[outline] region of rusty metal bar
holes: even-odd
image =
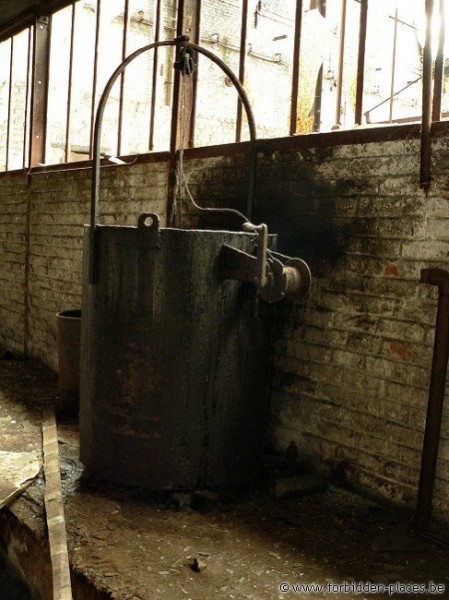
[[[449,272],[442,269],[422,269],[420,283],[438,286],[438,303],[430,384],[425,431],[422,452],[422,458],[415,519],[416,527],[420,530],[426,529],[430,519],[439,446],[449,354]]]
[[[6,146],[5,169],[8,170],[9,166],[9,149],[10,143],[11,121],[11,105],[12,101],[13,75],[13,65],[14,43],[14,39],[15,38],[11,37],[10,42],[10,53],[9,76],[8,103],[7,118]]]
[[[71,117],[72,95],[73,62],[74,46],[75,13],[76,9],[75,2],[74,1],[72,5],[71,26],[69,61],[69,72],[67,96],[66,128],[65,145],[65,162],[68,162],[69,158],[70,133]]]
[[[445,8],[446,0],[440,0],[439,11],[440,15],[440,19],[438,35],[438,46],[434,69],[434,83],[433,96],[432,119],[433,121],[437,121],[441,120],[441,107],[444,72],[444,65],[445,59],[444,55],[445,37],[445,30],[446,12]]]
[[[364,77],[365,55],[366,41],[368,12],[368,0],[361,0],[360,5],[359,37],[357,67],[356,90],[355,119],[355,125],[362,125],[363,109]]]
[[[301,37],[302,15],[303,4],[302,0],[296,0],[295,26],[294,31],[293,69],[292,76],[292,89],[291,100],[290,123],[290,135],[294,135],[297,130],[298,108],[299,86],[299,75],[300,55]]]
[[[420,186],[427,193],[431,184],[431,133],[432,105],[432,30],[431,26],[434,2],[433,0],[426,0],[426,29],[425,42],[423,50],[423,81],[422,104],[422,118],[421,137],[420,160]]]
[[[157,46],[154,50],[153,61],[152,86],[151,104],[150,113],[149,149],[154,150],[154,140],[155,118],[157,95],[157,82],[158,60],[159,52]],[[156,0],[155,23],[154,42],[156,43],[160,41],[161,20],[161,12],[162,0]]]
[[[30,71],[31,62],[32,46],[32,29],[30,26],[28,29],[28,48],[27,55],[26,78],[25,101],[24,128],[23,147],[23,168],[27,168],[27,155],[28,129],[29,107],[30,80],[31,76]]]
[[[198,76],[198,70],[191,75],[192,81],[191,117],[190,122],[188,146],[190,147],[194,147],[197,102]],[[193,37],[195,43],[199,44],[200,40],[201,16],[202,0],[197,0],[197,11],[195,17],[196,17],[194,26]]]
[[[393,47],[392,58],[391,77],[390,92],[389,115],[389,121],[391,124],[393,117],[394,93],[395,79],[396,61],[397,41],[398,19],[398,9],[395,10],[394,25]]]
[[[243,0],[242,6],[241,21],[240,46],[239,65],[239,75],[238,75],[241,85],[244,85],[245,75],[246,54],[247,36],[248,6],[248,0]],[[240,100],[238,100],[237,108],[236,127],[236,142],[241,142],[242,122],[242,105]]]
[[[345,39],[346,31],[346,22],[347,0],[342,0],[341,22],[340,27],[340,36],[339,59],[338,67],[337,88],[335,122],[336,126],[341,126],[341,110],[342,100],[343,82],[344,60]]]
[[[101,9],[101,0],[97,0],[96,23],[95,35],[94,54],[94,61],[92,89],[91,117],[90,134],[90,141],[91,139],[89,155],[93,159],[93,144],[94,130],[95,118],[96,96],[97,83],[98,67],[98,60],[99,38],[100,31]]]
[[[41,163],[45,163],[46,128],[47,122],[48,86],[50,47],[50,19],[47,17],[42,17],[37,20],[34,30],[33,56],[32,71],[33,75],[32,86],[31,105],[32,109],[30,143],[30,157],[29,166],[34,167]]]
[[[123,120],[124,98],[125,74],[126,73],[122,73],[120,80],[120,89],[119,110],[117,144],[117,156],[120,156],[122,153],[122,132]],[[123,39],[122,44],[122,61],[125,60],[127,51],[127,44],[129,20],[129,0],[125,0],[124,17]]]

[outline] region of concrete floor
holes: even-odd
[[[317,583],[324,586],[356,582],[405,585],[412,582],[444,584],[448,591],[438,597],[449,598],[449,551],[407,538],[407,551],[395,551],[395,545],[404,549],[404,535],[398,527],[407,530],[410,516],[331,485],[322,493],[275,500],[264,481],[254,490],[218,496],[199,494],[192,496],[154,496],[142,490],[131,490],[85,478],[78,457],[78,438],[75,423],[59,423],[61,465],[74,598],[108,598],[140,600],[266,599],[314,597],[312,593],[279,586]],[[3,450],[40,449],[40,410],[57,396],[54,375],[33,361],[0,361],[0,435]],[[38,477],[22,496],[0,511],[0,545],[18,565],[31,586],[45,598],[51,598],[51,578],[43,506],[43,477]],[[385,598],[389,593],[354,593],[332,587],[333,593],[319,593],[322,598]],[[416,592],[399,597],[426,598],[433,596]],[[15,598],[4,594],[0,587],[0,598]]]

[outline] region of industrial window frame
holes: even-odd
[[[67,106],[67,125],[65,159],[68,160],[68,134],[71,105],[71,77],[73,53],[73,26],[77,0],[51,0],[39,6],[39,14],[32,13],[24,16],[0,32],[0,42],[10,39],[12,48],[15,34],[28,27],[33,43],[29,45],[29,55],[30,73],[28,83],[30,90],[29,125],[25,124],[25,135],[30,138],[24,143],[23,168],[33,169],[45,163],[45,148],[50,52],[51,15],[68,6],[72,6],[72,23]],[[422,164],[421,183],[426,186],[430,179],[430,137],[432,124],[442,120],[441,108],[444,65],[444,24],[441,25],[437,53],[434,61],[430,49],[430,26],[428,29],[423,55],[423,103],[421,127],[422,139]],[[298,97],[300,86],[299,63],[301,48],[301,28],[304,0],[296,0],[290,115],[290,136],[303,137],[296,134]],[[361,125],[363,120],[364,62],[369,0],[357,0],[360,4],[360,18],[355,107],[355,125]],[[198,43],[201,20],[201,0],[178,0],[177,35],[188,30],[194,42]],[[248,13],[249,0],[242,0],[240,40],[240,53],[238,75],[241,82],[245,86]],[[179,106],[179,77],[176,72],[173,92],[170,152],[174,152],[179,144],[177,121]],[[240,142],[242,138],[242,106],[238,100],[236,107],[235,141]],[[153,85],[150,120],[150,132],[149,149],[153,148],[156,85]],[[121,155],[121,126],[123,119],[123,76],[121,84],[117,154]],[[193,147],[197,95],[193,94],[192,116],[187,146]],[[440,2],[440,12],[444,14],[444,0],[422,0],[429,23],[435,3]],[[122,56],[126,57],[126,47],[129,22],[128,14],[129,0],[125,0],[125,11]],[[157,4],[157,18],[154,42],[159,40],[161,27],[161,0],[155,0]],[[337,82],[337,115],[341,104],[341,76]],[[91,137],[92,141],[95,110],[95,96],[94,92],[91,115]],[[349,141],[354,131],[347,129],[338,131],[338,140],[346,133]],[[155,51],[153,61],[153,79],[156,72],[158,56]],[[348,0],[342,0],[342,23],[344,24],[345,9]],[[376,139],[376,135],[369,129],[364,137]],[[95,92],[97,59],[94,63],[94,78],[93,85]],[[327,136],[330,142],[337,132],[329,132]],[[98,42],[98,16],[97,14],[96,51]],[[343,60],[342,53],[339,58],[340,74]],[[11,110],[8,106],[8,131]],[[318,7],[320,11],[325,3],[321,2]],[[67,161],[62,167],[70,168]],[[344,26],[340,35],[344,37]]]

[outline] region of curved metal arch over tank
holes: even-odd
[[[85,229],[81,353],[80,454],[87,471],[119,483],[142,486],[154,490],[218,487],[247,483],[256,478],[262,450],[268,406],[267,363],[270,314],[268,304],[284,297],[302,297],[308,292],[310,273],[304,261],[279,255],[270,249],[275,243],[266,226],[244,223],[244,231],[213,231],[160,228],[158,215],[144,213],[135,227],[97,225],[98,215],[101,119],[109,91],[124,67],[144,51],[160,45],[187,45],[186,37],[171,42],[158,42],[137,50],[118,67],[105,88],[97,114],[95,137],[91,216],[91,225]],[[255,127],[247,96],[231,71],[225,66],[225,72],[237,81],[251,124],[251,138],[255,141]],[[249,182],[249,203],[254,192],[254,181]],[[188,48],[211,54],[198,46],[189,43]]]

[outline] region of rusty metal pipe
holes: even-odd
[[[422,269],[420,283],[424,283],[437,286],[439,292],[431,375],[427,413],[422,454],[421,468],[416,510],[415,523],[418,531],[425,529],[429,522],[431,512],[440,436],[444,397],[449,355],[449,272],[442,269]]]

